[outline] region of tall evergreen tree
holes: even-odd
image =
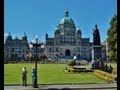
[[[114,15],[111,20],[110,23],[110,28],[108,30],[108,34],[107,32],[108,38],[107,40],[108,44],[108,52],[109,60],[112,61],[117,61],[117,15]]]

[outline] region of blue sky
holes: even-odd
[[[101,41],[104,41],[107,35],[107,31],[110,26],[109,23],[111,19],[112,16],[117,13],[117,1],[115,0],[4,0],[4,39],[5,39],[9,32],[10,32],[14,39],[16,36],[21,37],[24,33],[25,32],[27,34],[29,42],[33,40],[35,35],[37,34],[38,35],[40,40],[43,41],[45,41],[45,34],[48,33],[49,37],[53,37],[54,36],[54,32],[56,27],[64,16],[64,11],[67,10],[69,11],[69,16],[73,19],[76,26],[77,27],[79,26],[82,32],[82,37],[85,38],[90,37],[90,41],[94,40],[93,39],[93,29],[95,26],[95,24],[98,24],[99,32],[100,30]]]

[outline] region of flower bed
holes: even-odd
[[[108,73],[103,71],[98,70],[94,70],[94,74],[99,77],[107,81],[107,82],[111,82],[115,81],[115,79],[114,75]]]
[[[64,71],[70,73],[75,73],[88,72],[93,72],[93,70],[89,70],[84,67],[72,67],[68,66],[67,68],[66,66]]]

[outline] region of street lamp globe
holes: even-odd
[[[43,43],[41,46],[42,50],[44,47]]]
[[[33,46],[32,44],[29,44],[29,47],[30,49],[34,47]]]

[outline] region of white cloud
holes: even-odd
[[[6,39],[6,38],[8,35],[8,33],[4,33],[4,44]]]
[[[8,35],[8,33],[4,33],[4,37],[7,37]]]

